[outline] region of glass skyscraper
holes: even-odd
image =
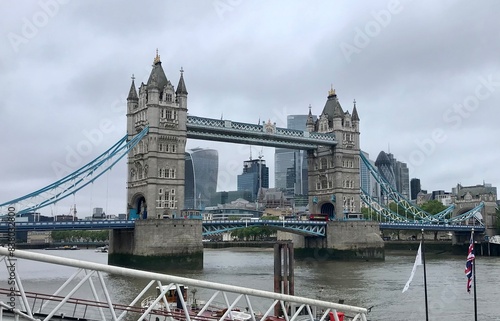
[[[212,197],[216,192],[217,187],[218,167],[218,152],[212,149],[208,149],[194,148],[196,149],[187,150],[185,156],[185,203],[184,207],[187,209],[202,209],[206,206],[210,205],[210,201]]]
[[[257,200],[258,193],[260,188],[269,188],[269,169],[266,165],[265,161],[261,159],[257,159],[253,160],[245,161],[243,165],[243,173],[237,176],[237,191],[249,191],[252,193],[253,201]]]
[[[390,185],[400,194],[407,199],[410,199],[410,197],[409,168],[408,170],[407,164],[396,160],[393,154],[381,151],[378,156],[375,164],[379,172]]]
[[[285,191],[286,195],[308,195],[308,182],[307,159],[307,152],[303,150],[286,149],[282,148],[277,148],[275,151],[275,188]],[[287,128],[298,130],[307,131],[306,125],[308,115],[287,115]],[[314,115],[313,120],[315,121],[317,117]]]
[[[372,176],[369,170],[367,165],[365,165],[363,161],[360,161],[360,183],[361,189],[371,197],[377,200],[381,199],[380,198],[380,186]],[[370,163],[374,168],[376,163],[369,159],[369,154],[363,151],[361,151],[365,157]]]

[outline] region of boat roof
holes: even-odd
[[[170,285],[165,285],[161,286],[162,291],[163,290],[167,289],[165,290],[171,290],[176,289],[176,285],[178,285],[180,287],[184,287],[184,289],[185,289],[189,288],[183,284],[172,284]],[[155,287],[158,289],[159,289],[159,287]]]

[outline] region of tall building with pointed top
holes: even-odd
[[[352,114],[342,109],[336,93],[333,87],[329,90],[325,105],[322,112],[314,124],[308,119],[308,130],[323,133],[334,133],[338,144],[333,148],[320,146],[317,150],[308,151],[309,185],[309,209],[311,213],[320,213],[327,214],[332,218],[343,219],[351,213],[360,213],[360,165],[359,118],[355,101]]]
[[[407,199],[411,198],[410,191],[409,170],[406,163],[397,160],[392,153],[388,153],[381,151],[378,156],[375,165],[383,178],[400,194]],[[386,197],[389,195],[385,195]]]
[[[378,156],[375,162],[375,166],[377,167],[378,171],[380,174],[385,180],[388,183],[395,189],[396,189],[396,179],[392,162],[388,155],[388,154],[383,151],[381,151]]]
[[[153,61],[152,69],[146,84],[141,83],[137,91],[133,78],[127,101],[127,132],[129,139],[142,130],[145,126],[149,126],[149,133],[128,153],[128,171],[127,190],[128,210],[129,218],[137,219],[160,218],[166,215],[173,217],[179,215],[184,206],[184,191],[186,131],[187,107],[187,92],[182,69],[176,91],[164,72],[158,51]]]

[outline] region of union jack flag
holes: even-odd
[[[473,234],[471,234],[471,237],[469,246],[468,253],[465,270],[465,273],[467,277],[467,292],[470,292],[472,282],[473,274],[473,266],[475,258],[474,251],[474,247]]]

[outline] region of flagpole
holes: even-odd
[[[473,273],[473,279],[474,297],[474,313],[475,319],[473,320],[477,321],[477,306],[476,287],[476,278],[475,259],[475,255],[474,236],[474,228],[472,228],[471,233],[471,241],[473,244],[473,250],[474,258],[472,263]]]
[[[426,321],[429,321],[428,310],[428,304],[427,289],[426,272],[425,255],[424,236],[424,229],[421,230],[422,237],[421,235],[422,240],[421,243],[422,245],[421,250],[423,270],[424,278],[424,284],[425,302],[425,307],[426,317]]]

